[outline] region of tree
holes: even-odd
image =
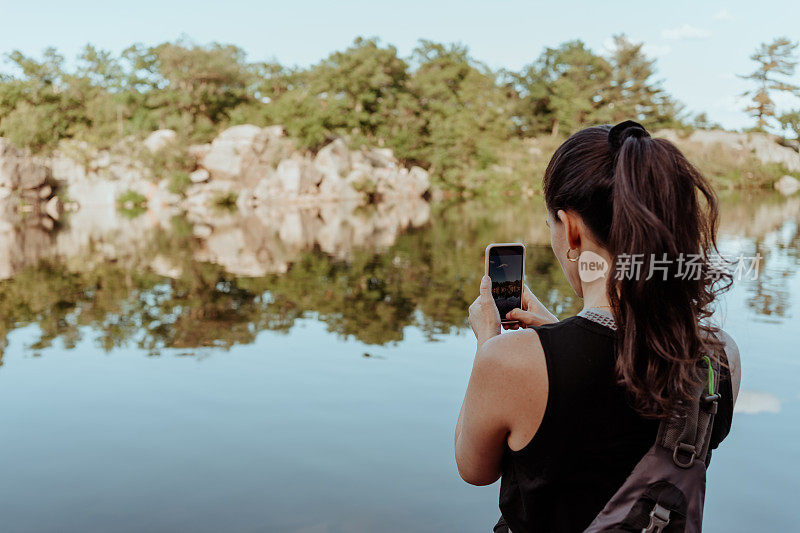
[[[424,131],[426,138],[425,158],[431,166],[431,171],[448,185],[457,188],[463,186],[464,172],[474,167],[485,169],[496,161],[498,148],[513,132],[511,93],[498,88],[496,75],[483,65],[470,59],[467,48],[456,44],[448,46],[422,39],[412,54],[412,63],[415,67],[412,80],[413,92],[419,103],[420,115],[425,120]]]
[[[749,58],[758,65],[755,71],[748,75],[740,76],[744,79],[751,80],[756,83],[756,87],[742,95],[751,97],[752,102],[746,109],[756,120],[756,127],[762,130],[770,125],[770,119],[776,118],[775,105],[771,93],[775,91],[798,94],[800,88],[785,80],[793,75],[798,62],[794,52],[799,45],[785,37],[780,37],[768,44],[763,42]]]
[[[718,129],[722,129],[722,126],[718,123],[710,120],[705,112],[696,114],[691,123],[691,124],[695,129],[708,130]]]
[[[214,125],[226,120],[229,111],[247,100],[246,88],[249,83],[244,51],[236,46],[213,43],[207,46],[200,46],[184,41],[165,43],[153,48],[156,59],[154,66],[161,82],[150,96],[157,107],[165,108],[165,118],[178,113],[179,123],[167,120],[165,125],[174,125],[189,123],[195,127],[209,129],[209,135],[213,135]]]
[[[610,81],[611,65],[603,58],[595,54],[579,39],[562,44],[556,48],[546,48],[535,62],[523,69],[522,73],[514,78],[514,84],[520,96],[519,116],[522,131],[526,136],[548,131],[555,135],[560,131],[570,133],[589,123],[599,122],[599,112],[605,105],[604,92]]]
[[[51,103],[41,103],[37,105],[33,105],[26,102],[21,102],[9,113],[0,120],[0,132],[3,136],[7,136],[12,143],[18,146],[29,147],[35,151],[39,151],[46,147],[54,147],[60,137],[64,135],[67,125],[58,119],[59,111],[56,105]]]
[[[656,71],[655,60],[648,58],[643,51],[643,43],[634,43],[624,34],[614,36],[614,47],[610,55],[611,77],[608,88],[605,92],[604,121],[614,123],[629,119],[636,120],[651,128],[674,126],[679,109],[677,105],[662,88],[660,82],[653,79]]]
[[[20,51],[16,50],[8,54],[8,59],[13,63],[21,70],[23,77],[36,87],[40,89],[53,86],[58,85],[62,78],[63,72],[64,57],[59,54],[54,47],[49,47],[44,50],[42,61],[38,61],[23,54]]]
[[[561,132],[570,133],[592,124],[619,122],[626,119],[634,119],[650,127],[674,126],[679,109],[677,105],[665,92],[658,81],[653,80],[655,73],[655,61],[645,56],[642,43],[633,43],[623,34],[614,37],[614,47],[608,58],[595,54],[580,40],[571,41],[554,48],[546,48],[537,60],[517,75],[511,75],[512,83],[519,95],[518,118],[522,135],[534,135],[548,131],[554,134]]]
[[[20,77],[5,76],[0,87],[0,135],[10,138],[12,142],[20,146],[29,147],[37,151],[55,146],[59,139],[67,134],[74,120],[81,121],[80,117],[74,115],[68,116],[64,111],[70,107],[67,103],[71,97],[65,93],[66,83],[63,68],[64,58],[51,47],[44,51],[41,61],[24,55],[19,51],[12,51],[7,57],[21,73]]]
[[[124,71],[118,59],[114,57],[110,51],[99,49],[88,43],[78,57],[78,67],[76,72],[76,76],[86,78],[93,86],[105,88],[111,91],[120,91],[124,86]]]
[[[271,114],[277,122],[284,124],[290,134],[299,138],[304,145],[314,148],[320,146],[330,135],[348,135],[355,144],[367,143],[393,147],[401,157],[413,157],[414,143],[418,141],[418,125],[406,119],[415,116],[414,103],[408,92],[408,64],[398,56],[395,46],[382,47],[377,39],[357,38],[347,50],[334,53],[305,72],[292,73],[284,78],[274,78],[265,87],[266,91],[277,97]],[[406,131],[411,130],[411,135],[403,135],[397,124],[405,120]]]
[[[287,68],[274,61],[248,62],[244,51],[236,46],[216,43],[201,46],[185,38],[152,46],[134,44],[118,55],[87,44],[70,69],[55,49],[47,49],[38,60],[16,51],[7,56],[16,67],[13,74],[0,74],[0,134],[37,151],[53,148],[64,138],[75,138],[98,147],[110,147],[129,134],[141,137],[158,128],[174,128],[184,141],[208,141],[230,124],[283,125],[300,146],[315,151],[334,136],[346,137],[354,149],[364,145],[390,148],[403,164],[424,166],[441,185],[456,189],[476,189],[501,176],[511,176],[518,165],[526,166],[532,157],[516,141],[544,133],[564,134],[592,124],[634,118],[650,126],[667,126],[675,123],[678,108],[653,78],[656,64],[642,53],[642,46],[617,35],[614,49],[607,58],[595,53],[579,40],[548,48],[520,73],[496,72],[470,57],[467,47],[421,40],[409,58],[398,57],[397,49],[374,38],[357,38],[348,49],[334,52],[310,68]]]

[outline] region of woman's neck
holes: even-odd
[[[607,293],[605,278],[602,278],[588,283],[582,283],[582,287],[584,304],[583,308],[588,309],[592,308],[611,309],[610,302]]]

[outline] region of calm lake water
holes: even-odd
[[[167,212],[120,215],[109,207],[84,208],[51,233],[27,220],[0,223],[0,389],[2,444],[0,459],[0,529],[5,532],[60,531],[486,532],[497,519],[497,486],[473,488],[459,479],[453,457],[453,429],[474,354],[474,339],[466,323],[466,308],[476,294],[487,242],[520,240],[529,244],[527,280],[533,291],[562,318],[580,309],[550,251],[541,199],[509,204],[453,203],[360,207],[338,204],[307,210],[276,208],[257,213],[220,212],[212,224]],[[706,531],[794,531],[798,523],[800,408],[800,231],[800,198],[726,196],[722,205],[721,244],[724,252],[763,255],[760,279],[738,281],[717,314],[742,349],[743,377],[732,433],[714,455],[708,485]]]

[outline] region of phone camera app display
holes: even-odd
[[[490,249],[489,258],[489,275],[492,280],[492,294],[498,308],[501,319],[505,319],[506,314],[513,309],[521,307],[523,251],[521,247],[495,247]]]

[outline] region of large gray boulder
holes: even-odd
[[[313,192],[321,181],[323,176],[321,172],[309,161],[300,157],[294,157],[280,162],[275,172],[275,179],[279,182],[281,191],[283,194],[288,196],[308,194]]]
[[[210,172],[214,178],[232,179],[241,175],[244,169],[256,159],[265,140],[261,129],[253,125],[238,125],[230,128],[222,132],[211,144],[210,148],[201,161],[202,166]]]
[[[260,128],[253,125],[246,124],[231,127],[220,133],[199,161],[200,166],[210,172],[212,179],[221,179],[234,180],[242,186],[252,190],[258,182],[275,167],[283,153],[283,148],[287,143],[282,137],[282,128]]]
[[[49,168],[35,158],[29,156],[26,152],[15,147],[8,139],[0,138],[0,188],[8,189],[12,191],[17,190],[35,189],[43,185],[50,175]]]
[[[354,188],[362,177],[362,173],[352,174],[353,164],[351,153],[343,139],[339,137],[318,151],[314,159],[314,165],[322,177],[319,187],[319,194],[326,199],[344,199],[357,198],[362,195]]]
[[[16,190],[19,184],[19,178],[17,170],[18,152],[16,148],[6,139],[0,137],[0,187],[10,190]]]
[[[211,149],[211,143],[206,143],[204,144],[198,144],[190,145],[187,149],[187,154],[195,160],[200,162],[208,154]]]
[[[144,146],[151,152],[155,153],[162,150],[177,139],[177,135],[175,131],[170,129],[162,129],[152,132],[143,142]]]
[[[330,178],[336,179],[344,176],[350,172],[351,168],[351,161],[350,152],[343,139],[338,138],[319,150],[314,160],[314,166],[321,172],[325,179]]]
[[[380,167],[393,168],[398,165],[393,152],[390,148],[373,148],[364,154],[373,167]]]
[[[410,169],[408,176],[408,183],[409,181],[408,189],[411,196],[423,196],[430,188],[430,177],[428,172],[420,167],[415,166]]]
[[[85,165],[78,162],[75,158],[60,152],[56,152],[50,160],[50,165],[53,178],[58,181],[68,185],[72,183],[84,181],[87,179],[87,169]]]
[[[779,193],[785,196],[790,196],[796,194],[800,188],[800,180],[788,175],[785,175],[775,182],[774,187]]]

